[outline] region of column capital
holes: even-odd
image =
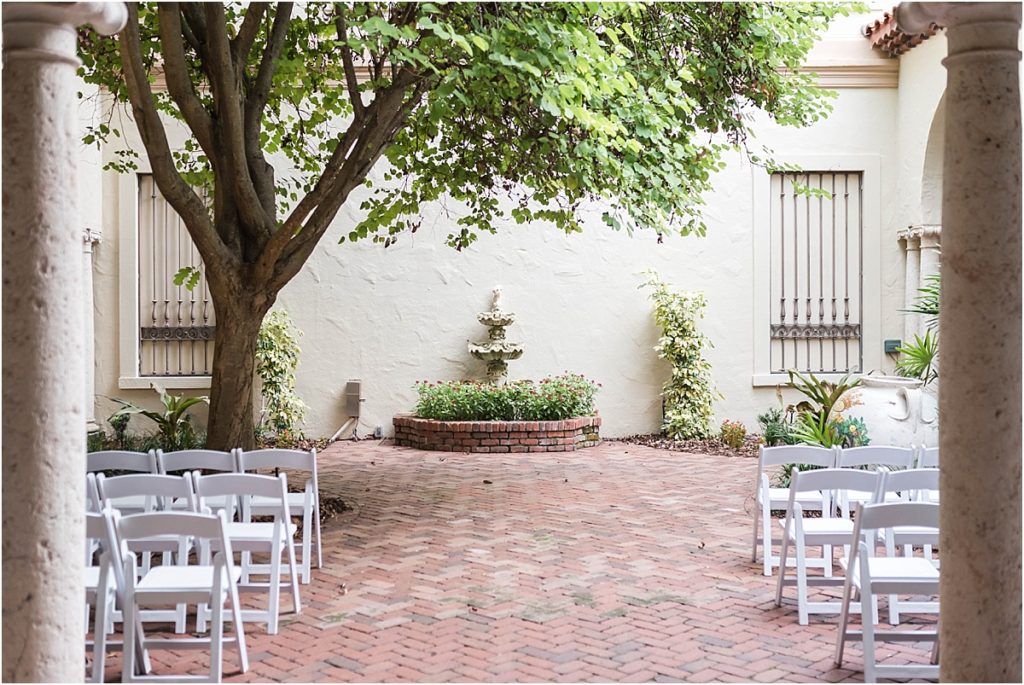
[[[79,25],[89,24],[98,32],[105,35],[115,34],[123,28],[127,20],[127,9],[122,2],[107,3],[97,2],[69,2],[47,3],[32,2],[28,3],[5,3],[2,16],[3,32],[3,59],[35,59],[79,64],[76,53],[76,30]]]
[[[85,228],[82,233],[84,253],[92,253],[94,245],[100,243],[102,239],[102,232],[93,228]]]
[[[982,22],[1011,22],[1019,26],[1021,22],[1021,3],[981,2],[902,2],[896,8],[896,19],[899,27],[909,33],[923,33],[934,25],[949,27]]]
[[[920,227],[908,226],[907,228],[901,229],[897,232],[897,240],[905,243],[905,250],[910,251],[915,251],[919,249],[921,234]]]

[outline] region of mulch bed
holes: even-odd
[[[747,457],[756,458],[758,454],[758,448],[761,443],[761,435],[748,435],[742,448],[736,449],[727,445],[718,438],[683,440],[673,440],[662,434],[640,434],[612,440],[621,442],[674,451],[735,457]]]

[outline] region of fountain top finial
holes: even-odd
[[[492,291],[493,295],[492,304],[492,310],[495,311],[500,310],[500,304],[502,292],[502,288],[500,285],[496,285]]]

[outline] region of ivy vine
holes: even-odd
[[[286,310],[276,309],[269,312],[260,327],[256,348],[256,371],[261,380],[262,407],[259,427],[263,431],[271,431],[278,435],[286,434],[301,435],[299,427],[304,417],[307,407],[295,392],[295,372],[299,362],[300,350],[297,339],[302,333],[296,328]]]
[[[652,272],[645,286],[653,289],[650,297],[654,304],[654,318],[662,333],[654,351],[673,366],[671,377],[663,386],[664,411],[663,430],[670,438],[680,440],[710,437],[712,433],[712,403],[719,395],[712,386],[711,366],[703,354],[713,343],[697,328],[707,302],[702,292],[677,292]]]

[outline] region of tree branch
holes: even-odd
[[[237,78],[239,79],[247,63],[249,53],[258,34],[261,23],[269,4],[261,3],[250,3],[236,37],[231,40],[231,52],[235,65]]]
[[[164,71],[169,93],[179,108],[186,122],[209,159],[214,159],[213,129],[211,117],[195,93],[193,82],[188,70],[184,53],[182,24],[178,3],[159,3],[158,7],[159,23],[159,32],[164,60]]]
[[[341,43],[341,54],[346,80],[346,85],[352,104],[356,120],[362,119],[365,115],[365,109],[358,87],[358,83],[352,58],[352,53],[347,43],[347,31],[343,14],[339,11],[335,21],[335,26],[339,42]]]
[[[230,52],[225,11],[222,3],[205,3],[203,8],[206,14],[208,59],[204,63],[204,67],[210,77],[216,115],[217,138],[226,166],[218,181],[231,186],[242,229],[261,246],[271,236],[274,218],[267,215],[254,186],[247,164],[243,112],[244,99],[241,86],[236,76]]]
[[[180,175],[175,166],[160,116],[155,106],[152,91],[142,59],[140,43],[138,8],[134,3],[127,3],[129,18],[125,29],[121,32],[118,43],[124,71],[126,89],[137,126],[151,164],[153,176],[163,195],[183,220],[204,261],[209,268],[211,281],[216,281],[237,269],[237,260],[220,239],[202,201]]]

